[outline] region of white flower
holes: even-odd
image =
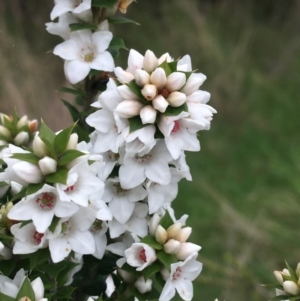
[[[145,268],[150,265],[157,259],[155,250],[153,248],[146,244],[142,243],[133,243],[131,247],[126,250],[125,251],[125,255],[127,263],[131,266],[136,267],[137,267],[136,271],[141,271]]]
[[[185,261],[181,261],[177,263],[171,264],[171,271],[159,298],[159,301],[168,301],[172,299],[175,295],[176,290],[180,296],[183,300],[188,301],[192,300],[193,296],[193,289],[192,282],[200,273],[202,269],[202,265],[200,262],[196,261],[197,253],[192,253]]]
[[[108,47],[112,38],[112,33],[108,31],[101,31],[93,33],[88,30],[82,30],[80,31],[72,32],[70,35],[70,39],[56,46],[53,52],[55,54],[66,60],[64,68],[65,68],[65,74],[70,83],[75,84],[82,80],[87,76],[91,69],[106,71],[113,71],[114,67],[114,62],[110,53],[106,50]]]
[[[146,282],[143,276],[142,276],[138,278],[134,285],[141,294],[145,294],[146,292],[150,292],[152,289],[152,280],[148,278]]]

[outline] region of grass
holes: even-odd
[[[192,240],[202,246],[199,258],[204,264],[203,272],[194,284],[195,291],[194,300],[205,301],[214,299],[236,301],[262,301],[274,296],[274,291],[262,287],[261,283],[275,282],[272,271],[283,268],[285,259],[294,267],[299,260],[300,241],[299,237],[300,195],[299,82],[300,59],[297,55],[300,49],[299,26],[299,4],[294,0],[285,6],[278,1],[265,1],[265,6],[254,1],[227,1],[208,1],[204,2],[176,0],[162,1],[141,1],[130,6],[128,16],[141,23],[141,27],[126,25],[114,29],[117,35],[124,37],[128,47],[137,49],[142,53],[149,48],[159,54],[167,51],[176,58],[187,53],[191,55],[194,67],[209,77],[202,88],[212,93],[210,104],[218,110],[209,132],[200,132],[199,137],[202,148],[201,153],[188,153],[188,161],[194,181],[180,183],[179,195],[174,204],[178,217],[185,213],[189,214],[188,224],[193,227]],[[37,51],[32,56],[33,40],[25,34],[28,29],[3,36],[8,41],[0,51],[6,50],[4,57],[10,55],[12,60],[17,58],[8,46],[19,37],[17,54],[21,56],[18,67],[12,67],[0,55],[0,64],[7,71],[0,79],[1,105],[6,106],[9,99],[17,99],[16,103],[28,114],[45,115],[45,104],[50,104],[47,109],[49,123],[56,129],[68,125],[67,120],[52,119],[60,106],[53,91],[60,86],[63,78],[61,61],[45,53],[59,41],[50,37],[39,42]],[[42,15],[39,19],[41,23],[49,21],[50,6],[42,10]],[[127,53],[123,53],[120,60],[124,67]],[[35,24],[36,36],[44,31]],[[35,104],[37,99],[43,101],[36,110]],[[19,27],[23,24],[16,20]]]

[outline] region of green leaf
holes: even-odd
[[[48,248],[44,248],[46,249],[40,249],[37,251],[31,254],[26,255],[27,258],[29,258],[30,264],[30,270],[32,270],[37,266],[45,262],[49,262],[48,261],[50,257],[50,252]]]
[[[167,228],[174,224],[174,222],[171,217],[168,210],[166,210],[166,211],[162,219],[161,219],[159,224],[165,229],[169,229]]]
[[[147,126],[147,124],[143,124],[141,120],[140,116],[136,116],[128,119],[130,127],[130,133],[131,133],[146,126]]]
[[[56,134],[42,121],[39,133],[39,137],[44,141],[43,139],[44,139],[50,142],[51,143],[53,143],[56,136]]]
[[[271,300],[274,301],[278,301],[276,300],[283,301],[284,299],[291,300],[289,297],[290,296],[284,295],[280,295],[276,296],[268,300],[271,301]]]
[[[140,301],[144,301],[157,300],[159,298],[160,294],[156,289],[152,287],[152,288],[151,292],[145,293],[146,294],[142,294],[134,287],[130,287],[130,292]]]
[[[162,63],[161,63],[159,67],[160,67],[165,70],[166,76],[167,76],[171,74],[173,72],[167,61],[166,60]]]
[[[35,294],[30,282],[28,278],[29,277],[26,277],[23,282],[21,287],[17,295],[16,300],[18,300],[22,298],[23,297],[27,297],[32,300],[35,300]]]
[[[119,50],[121,49],[123,49],[127,50],[127,49],[124,43],[124,40],[120,38],[113,38],[108,48],[107,49],[112,55],[115,59],[119,54]]]
[[[49,225],[49,230],[53,233],[55,230],[60,220],[60,218],[56,216],[54,216],[52,220],[50,227]]]
[[[41,158],[38,158],[35,154],[31,153],[12,153],[14,154],[10,157],[13,158],[18,159],[24,161],[35,164],[39,164],[38,163],[40,159]]]
[[[7,184],[7,183],[2,181],[1,183],[0,181],[0,187],[10,186]]]
[[[169,116],[176,116],[183,112],[184,110],[184,112],[188,112],[188,108],[186,103],[184,103],[184,104],[178,107],[174,107],[168,106],[166,110],[163,114]]]
[[[93,296],[93,295],[96,296],[102,295],[106,290],[106,283],[107,275],[98,275],[92,279],[89,283],[83,286],[82,291],[88,295]]]
[[[63,287],[58,289],[57,293],[54,296],[52,300],[60,299],[67,300],[73,300],[72,294],[76,288],[74,287],[69,286],[65,286]]]
[[[7,235],[2,233],[0,233],[0,239],[4,239],[13,240],[13,237]]]
[[[129,273],[134,276],[138,277],[140,276],[140,272],[136,271],[136,269],[135,268],[131,266],[126,263],[122,266],[122,268],[121,269]]]
[[[62,155],[58,162],[58,166],[62,166],[67,164],[74,160],[75,159],[85,154],[81,152],[80,151],[75,149],[70,149],[72,150],[68,150],[62,154]]]
[[[161,250],[163,248],[162,245],[157,242],[154,236],[149,235],[144,237],[141,240],[141,242],[146,244],[157,250]]]
[[[71,30],[71,32],[77,31],[80,30],[97,30],[97,26],[93,24],[85,23],[71,23],[73,24],[69,24],[69,26]]]
[[[67,108],[71,116],[73,121],[75,122],[80,119],[80,113],[75,106],[74,106],[65,100],[61,99],[61,100],[63,103]]]
[[[42,141],[43,141],[46,146],[48,151],[49,151],[51,157],[56,160],[57,158],[57,156],[55,151],[53,145],[54,140],[51,142],[46,139],[40,137]]]
[[[0,292],[0,300],[3,301],[15,301],[16,299],[9,296],[5,295],[4,294]]]
[[[69,274],[75,267],[79,265],[79,264],[74,262],[68,261],[64,261],[65,265],[63,269],[64,270],[61,270],[57,276],[57,282],[59,286],[62,286],[66,284],[69,278]]]
[[[285,261],[287,267],[290,275],[293,281],[297,283],[298,279],[298,278],[294,269],[291,268],[289,264]]]
[[[164,287],[165,283],[165,280],[163,279],[161,274],[160,273],[156,273],[155,276],[155,280],[160,287]]]
[[[20,190],[22,191],[20,191],[11,198],[10,201],[13,202],[19,199],[23,199],[21,198],[25,197],[26,193],[27,187],[24,187]]]
[[[27,186],[26,195],[27,196],[31,194],[33,194],[40,190],[44,185],[44,183],[41,183],[37,184],[30,184]]]
[[[21,222],[20,228],[21,228],[27,225],[28,224],[32,223],[32,220],[28,220]]]
[[[292,301],[296,301],[300,300],[300,295],[296,296],[290,297],[290,295],[288,300]]]
[[[142,270],[142,274],[146,282],[152,275],[153,275],[157,273],[161,270],[162,266],[161,265],[158,261],[156,261],[149,266]]]
[[[68,128],[63,130],[58,134],[57,134],[55,139],[54,142],[54,148],[57,154],[61,154],[65,151],[69,141],[71,135],[74,128],[75,124]]]
[[[74,132],[78,134],[78,142],[84,141],[87,142],[91,141],[90,140],[89,135],[90,134],[79,126],[81,125],[76,124],[75,129],[74,127]]]
[[[116,260],[117,262],[118,258],[120,258],[110,253],[106,253],[101,260],[98,260],[97,267],[97,274],[103,275],[107,275],[112,274],[117,268]]]
[[[169,67],[172,72],[176,72],[177,70],[177,63],[179,62],[176,61],[171,62],[167,63]]]
[[[66,184],[69,170],[67,168],[63,167],[62,166],[59,170],[52,174],[50,174],[45,177],[45,181],[51,183],[57,183]]]
[[[166,254],[165,252],[161,250],[156,253],[157,257],[162,264],[170,271],[171,269],[171,264],[179,262],[175,255],[170,254]]]
[[[120,16],[112,16],[107,19],[109,23],[116,24],[120,24],[129,23],[137,25],[141,25],[139,23],[133,20]]]
[[[83,106],[84,102],[83,101],[83,97],[80,95],[78,95],[75,100],[75,101],[79,106]],[[73,121],[77,121],[75,120],[73,119]],[[78,111],[77,108],[76,110]]]
[[[92,7],[103,7],[111,9],[115,8],[114,7],[118,2],[118,0],[93,0],[92,3]]]
[[[137,95],[141,101],[142,102],[145,104],[149,104],[149,103],[143,96],[141,92],[141,88],[136,84],[134,80],[133,80],[127,84],[127,85],[133,93]]]
[[[3,275],[10,276],[10,275],[13,271],[15,268],[16,262],[13,260],[2,260],[0,264],[0,271]],[[0,296],[0,300],[4,300],[1,298],[1,294]]]
[[[46,263],[46,264],[41,266],[41,270],[47,271],[47,274],[55,280],[57,279],[58,275],[66,266],[66,261],[61,261],[59,262],[54,264],[50,264]]]
[[[79,95],[81,96],[85,94],[83,91],[78,90],[66,87],[62,87],[57,91],[59,92],[71,94],[75,95]]]

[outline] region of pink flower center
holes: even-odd
[[[53,193],[43,193],[39,195],[36,200],[36,203],[39,204],[40,208],[43,209],[52,209],[54,206],[54,204],[56,197]]]
[[[180,126],[178,121],[174,121],[174,126],[172,130],[172,133],[175,133],[180,130]]]
[[[140,251],[139,258],[144,262],[148,261],[147,260],[146,254],[145,253],[145,249],[144,249]]]
[[[75,190],[74,189],[74,185],[72,185],[68,187],[63,191],[68,192]]]
[[[182,271],[180,267],[177,267],[175,272],[172,277],[172,280],[176,280],[180,278],[181,276]]]
[[[44,235],[43,233],[38,233],[40,232],[35,231],[33,235],[33,237],[34,241],[38,244],[40,244],[42,239]]]

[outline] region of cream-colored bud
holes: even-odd
[[[182,243],[181,242],[180,247],[176,255],[177,259],[185,261],[184,260],[193,253],[198,252],[201,248],[201,247],[195,244],[187,242],[188,243]]]
[[[204,74],[198,73],[193,73],[189,78],[181,91],[187,95],[189,95],[196,91],[197,91],[204,81],[205,81],[206,77]]]
[[[163,247],[164,251],[168,254],[176,254],[179,250],[180,246],[180,242],[176,240],[172,239],[169,240],[165,243]]]
[[[154,236],[155,234],[156,229],[159,224],[159,223],[161,219],[161,217],[156,213],[154,213],[154,214],[150,220],[149,223],[149,231],[150,235]]]
[[[5,127],[1,125],[0,126],[0,135],[1,135],[5,138],[10,139],[12,136],[10,131]]]
[[[155,232],[155,238],[158,243],[163,244],[167,241],[167,231],[160,225],[158,225]]]
[[[174,107],[178,107],[182,105],[186,102],[186,95],[183,93],[176,91],[174,92],[173,92],[168,96],[167,100],[170,105],[170,106]]]
[[[19,133],[18,133],[16,137],[14,138],[14,142],[17,146],[26,145],[29,141],[29,134],[27,132],[23,131]]]
[[[124,270],[120,269],[118,269],[118,272],[119,274],[125,282],[130,283],[134,281],[136,279],[135,276]]]
[[[25,114],[18,122],[16,126],[17,128],[18,129],[19,129],[24,126],[27,126],[28,124],[28,118]]]
[[[41,158],[47,155],[49,152],[46,145],[41,139],[38,135],[39,134],[36,134],[33,140],[33,150],[34,154],[40,158]]]
[[[299,279],[300,277],[300,262],[297,264],[296,273]]]
[[[149,101],[151,101],[157,94],[157,87],[154,85],[150,84],[146,84],[141,91],[142,95]]]
[[[120,67],[116,67],[114,70],[114,72],[118,79],[120,83],[125,84],[126,84],[133,80],[134,79],[134,75],[132,73],[125,71]]]
[[[14,195],[20,192],[23,187],[22,185],[16,182],[12,181],[11,182],[11,191],[13,195]]]
[[[161,95],[157,95],[152,101],[152,104],[155,109],[162,113],[164,113],[166,110],[169,104],[167,100]]]
[[[38,125],[38,121],[36,119],[29,121],[29,122],[28,124],[30,132],[33,133],[37,130]]]
[[[186,242],[190,235],[192,231],[192,228],[190,227],[185,227],[180,230],[178,234],[175,238],[177,240],[181,242],[182,243]]]
[[[116,106],[116,111],[118,115],[122,118],[130,118],[139,115],[140,111],[143,107],[144,105],[138,101],[134,100],[125,100],[118,104],[117,108]]]
[[[272,272],[274,273],[274,275],[279,283],[282,284],[283,282],[283,278],[281,272],[277,271]]]
[[[43,174],[46,175],[56,172],[57,166],[57,161],[47,156],[40,160],[39,160],[38,164]]]
[[[5,114],[1,113],[0,115],[1,123],[4,124],[5,120],[9,121],[10,123],[12,120],[13,119],[9,116]]]
[[[295,296],[299,294],[300,293],[300,289],[296,283],[292,281],[284,281],[283,284],[283,288],[285,292],[291,295],[294,295]]]
[[[140,111],[140,115],[142,123],[145,124],[153,124],[155,122],[157,114],[157,111],[150,105],[146,106],[144,106]]]
[[[120,0],[119,2],[118,9],[119,9],[121,13],[125,14],[127,12],[127,8],[131,3],[135,1],[136,0]]]
[[[186,77],[184,73],[180,72],[172,72],[167,78],[167,80],[166,87],[169,92],[172,92],[180,90],[184,85],[186,82]]]
[[[151,291],[152,289],[152,281],[151,279],[147,279],[147,281],[145,281],[143,276],[140,276],[134,284],[138,291],[142,294],[144,294]]]
[[[120,85],[122,86],[118,86],[117,89],[120,96],[125,100],[138,100],[138,96],[133,92],[132,91],[129,87],[125,85]]]
[[[9,211],[13,206],[13,204],[10,200],[6,205],[5,207],[7,212],[9,212]]]
[[[150,77],[149,73],[142,69],[137,69],[134,74],[136,84],[141,87],[145,87],[143,86],[150,83]]]
[[[66,150],[75,149],[76,149],[78,142],[78,134],[76,133],[72,133],[70,136],[66,149]]]
[[[159,91],[161,89],[166,86],[167,80],[166,74],[163,68],[159,67],[160,68],[155,69],[152,73],[150,77],[150,83],[156,86]]]
[[[167,229],[168,237],[168,239],[176,239],[176,237],[179,233],[181,229],[182,225],[180,222],[176,222]]]
[[[284,268],[282,272],[287,275],[290,276],[289,270],[285,268]]]
[[[31,301],[31,299],[29,297],[25,296],[21,298],[17,301]]]
[[[3,140],[0,140],[0,146],[8,145],[8,142]]]
[[[149,73],[150,73],[155,70],[158,66],[158,60],[154,53],[150,50],[147,50],[144,57],[143,65],[143,69]]]
[[[28,183],[33,183],[33,184],[42,182],[44,177],[39,167],[36,165],[32,163],[24,161],[22,161],[13,165],[12,168],[16,175]]]
[[[166,282],[170,276],[170,274],[169,270],[165,267],[163,267],[160,271],[162,277]]]

